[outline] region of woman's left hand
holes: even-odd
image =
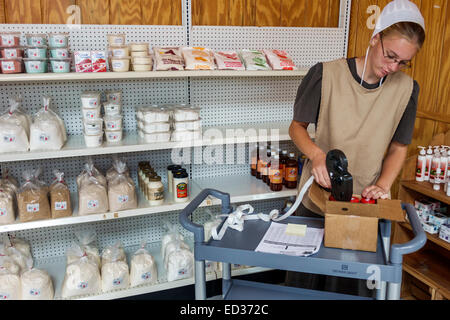
[[[389,190],[386,190],[381,187],[377,185],[372,185],[370,186],[365,188],[362,193],[361,195],[363,198],[370,199],[388,199],[389,194]]]

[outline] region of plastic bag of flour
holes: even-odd
[[[35,269],[31,269],[21,274],[21,292],[22,300],[53,300],[54,296],[54,289],[52,280],[48,273],[44,270]]]
[[[62,297],[67,298],[84,295],[97,294],[101,292],[101,278],[99,269],[97,265],[85,255],[79,259],[72,263],[66,266],[65,276],[63,281],[62,290]]]
[[[66,255],[67,260],[66,261],[68,265],[78,260],[85,255],[87,256],[89,260],[96,264],[100,271],[101,263],[100,256],[98,248],[95,246],[96,234],[94,230],[88,230],[84,231],[78,231],[74,233],[78,241],[73,243],[71,247],[67,250]]]
[[[30,125],[31,121],[29,116],[23,113],[19,109],[21,98],[10,98],[9,102],[10,104],[7,112],[0,116],[0,153],[28,151],[30,146],[29,140],[30,132]]]
[[[158,277],[156,262],[154,258],[145,248],[146,243],[144,241],[138,250],[133,254],[130,265],[130,286],[133,287],[141,285],[151,285],[157,283]]]
[[[102,258],[102,266],[101,270],[102,278],[102,288],[103,292],[106,292],[119,289],[124,289],[129,287],[130,282],[129,269],[124,251],[119,242],[116,245],[108,247],[103,253]]]
[[[21,283],[19,273],[20,267],[9,257],[5,255],[1,255],[0,251],[0,300],[21,300]]]

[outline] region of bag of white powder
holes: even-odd
[[[115,261],[122,261],[126,263],[127,262],[126,255],[126,254],[122,245],[120,241],[118,241],[113,245],[109,246],[104,249],[102,253],[101,260],[102,266],[107,263],[109,263]]]
[[[103,292],[106,292],[119,289],[124,289],[129,287],[130,278],[129,277],[129,269],[128,265],[124,256],[124,252],[122,247],[118,244],[115,245],[108,248],[108,257],[102,260],[102,266],[101,270],[102,278],[102,288]]]
[[[54,290],[53,283],[49,275],[46,271],[37,269],[31,269],[21,274],[21,282],[22,300],[53,300],[54,296]]]
[[[156,263],[154,258],[145,248],[145,242],[143,242],[140,248],[133,255],[130,265],[130,287],[133,287],[141,285],[151,285],[157,283],[158,279],[157,268]]]
[[[10,257],[6,256],[0,256],[0,300],[21,300],[21,283],[19,273],[19,267],[14,263]]]
[[[62,297],[67,298],[84,295],[97,294],[101,292],[101,279],[100,272],[97,265],[93,262],[85,255],[71,264],[67,265],[62,287]]]
[[[100,271],[101,265],[100,255],[98,248],[94,244],[96,238],[96,234],[94,230],[87,230],[85,231],[78,231],[74,233],[79,242],[74,242],[70,248],[66,251],[67,265],[68,265],[78,260],[85,255],[94,263],[98,266]]]
[[[108,189],[109,209],[113,212],[126,210],[133,209],[137,208],[137,198],[134,181],[131,179],[127,173],[127,167],[125,163],[121,161],[116,161],[113,165],[117,173],[111,179],[108,184]]]

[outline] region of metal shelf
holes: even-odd
[[[302,77],[306,75],[308,68],[301,68],[298,70],[268,70],[248,71],[226,70],[174,71],[158,71],[136,72],[132,71],[128,72],[113,72],[91,73],[77,73],[73,72],[67,73],[53,73],[31,74],[24,73],[18,74],[7,74],[0,75],[0,83],[29,82],[56,81],[71,81],[114,80],[152,79],[155,78],[182,78],[193,77],[197,78],[202,77]]]
[[[171,194],[166,191],[164,204],[157,206],[150,206],[142,193],[138,191],[138,208],[124,211],[103,213],[80,216],[78,214],[78,194],[72,194],[73,216],[64,218],[42,220],[27,222],[20,222],[17,217],[16,223],[0,226],[0,233],[34,229],[87,223],[133,217],[152,214],[182,210],[187,206],[189,202],[181,203],[174,202]],[[232,203],[249,202],[254,201],[285,198],[291,196],[296,196],[298,190],[294,189],[285,189],[280,192],[272,192],[262,181],[250,176],[229,176],[204,179],[190,180],[190,199],[194,198],[205,188],[214,187],[225,192],[230,192]],[[200,207],[220,205],[220,201],[214,198],[207,198]]]
[[[210,127],[220,131],[223,138],[209,138],[205,137],[199,140],[178,142],[148,143],[143,142],[136,133],[132,132],[128,133],[124,133],[124,137],[122,141],[117,143],[109,143],[105,141],[101,147],[91,148],[86,147],[83,135],[69,136],[66,144],[61,150],[53,151],[37,151],[6,153],[0,154],[0,163],[6,162],[62,158],[123,153],[182,148],[241,143],[246,142],[263,142],[271,139],[271,130],[279,130],[278,135],[273,137],[279,139],[279,141],[290,141],[289,131],[288,133],[290,122],[271,122],[267,123],[243,124],[224,126]],[[241,129],[245,132],[245,136],[231,136],[227,137],[227,130],[236,130]],[[260,135],[259,130],[267,129],[267,136]],[[312,130],[309,135],[314,138],[314,133]],[[203,133],[210,128],[204,127]],[[250,128],[255,130],[248,131]]]

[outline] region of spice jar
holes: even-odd
[[[149,181],[147,191],[147,196],[149,203],[151,206],[162,205],[164,202],[164,186],[162,182],[161,181],[161,177],[157,176],[153,176],[149,178]]]
[[[189,177],[186,171],[179,171],[174,173],[173,177],[174,199],[175,202],[185,202],[189,200],[188,187],[189,181]]]

